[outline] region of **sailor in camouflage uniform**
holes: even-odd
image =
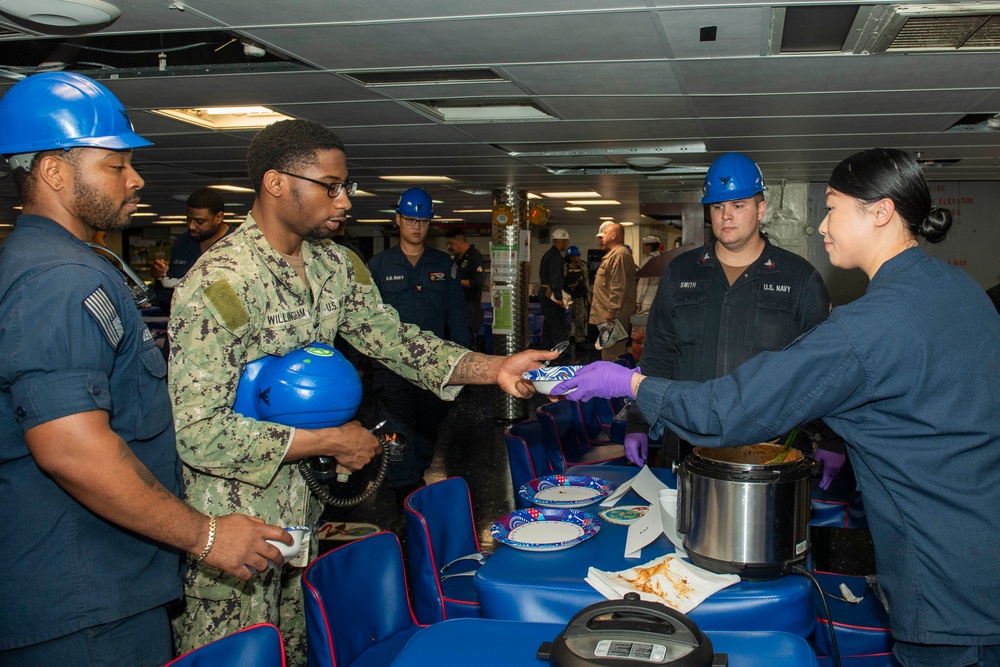
[[[258,196],[244,225],[204,254],[176,289],[170,327],[171,355],[169,376],[180,455],[184,463],[185,498],[211,515],[243,511],[279,525],[316,525],[323,507],[309,491],[296,466],[298,459],[329,455],[351,470],[360,469],[379,452],[378,439],[356,421],[335,428],[299,429],[245,418],[232,411],[236,388],[246,363],[267,355],[283,355],[316,340],[331,343],[338,334],[361,351],[445,399],[453,400],[463,384],[499,383],[510,394],[525,397],[533,392],[518,376],[554,354],[529,350],[507,358],[477,354],[399,321],[395,311],[383,303],[361,258],[328,239],[345,219],[356,184],[349,182],[343,145],[334,133],[310,121],[294,120],[277,123],[259,132],[250,146],[247,167]],[[285,637],[289,665],[305,665],[306,652],[300,569],[318,554],[317,542],[311,539],[291,565],[270,569],[245,582],[189,560],[183,609],[174,620],[176,650],[187,651],[256,622],[277,623]]]

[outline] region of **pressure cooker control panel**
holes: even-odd
[[[609,657],[655,663],[656,664],[662,663],[667,652],[665,645],[640,642],[608,640],[598,641],[594,655],[598,657]]]

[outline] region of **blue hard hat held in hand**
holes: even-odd
[[[402,194],[395,210],[405,217],[425,219],[432,219],[434,216],[432,199],[426,191],[420,188],[410,188]]]
[[[306,428],[323,428],[343,425],[352,419],[361,403],[362,385],[354,366],[337,350],[326,344],[315,342],[282,356],[269,355],[247,364],[237,388],[233,411],[246,417],[291,426]]]
[[[745,155],[737,153],[727,153],[714,160],[704,179],[702,205],[749,198],[767,190],[760,169],[754,161]]]
[[[134,132],[125,107],[107,88],[90,78],[70,72],[48,72],[34,75],[21,80],[0,98],[0,154],[7,156],[29,154],[47,150],[83,147],[117,150],[125,150],[153,144]],[[30,166],[30,158],[15,165],[26,168]]]

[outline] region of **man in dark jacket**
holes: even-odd
[[[766,213],[765,186],[759,167],[747,156],[731,153],[718,157],[706,175],[703,204],[708,205],[715,241],[675,257],[664,272],[649,315],[642,358],[643,373],[674,380],[707,381],[727,374],[760,352],[780,349],[827,318],[831,307],[825,284],[816,269],[806,259],[771,244],[758,228]],[[648,441],[645,423],[634,409],[626,441],[626,454],[634,463],[645,462]],[[665,437],[666,455],[672,456],[676,437],[669,433]],[[688,443],[678,442],[676,456],[679,461],[690,449]]]

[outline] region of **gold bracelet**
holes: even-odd
[[[214,545],[216,533],[217,517],[209,515],[209,533],[207,543],[197,559],[197,562],[202,562],[207,557]]]

